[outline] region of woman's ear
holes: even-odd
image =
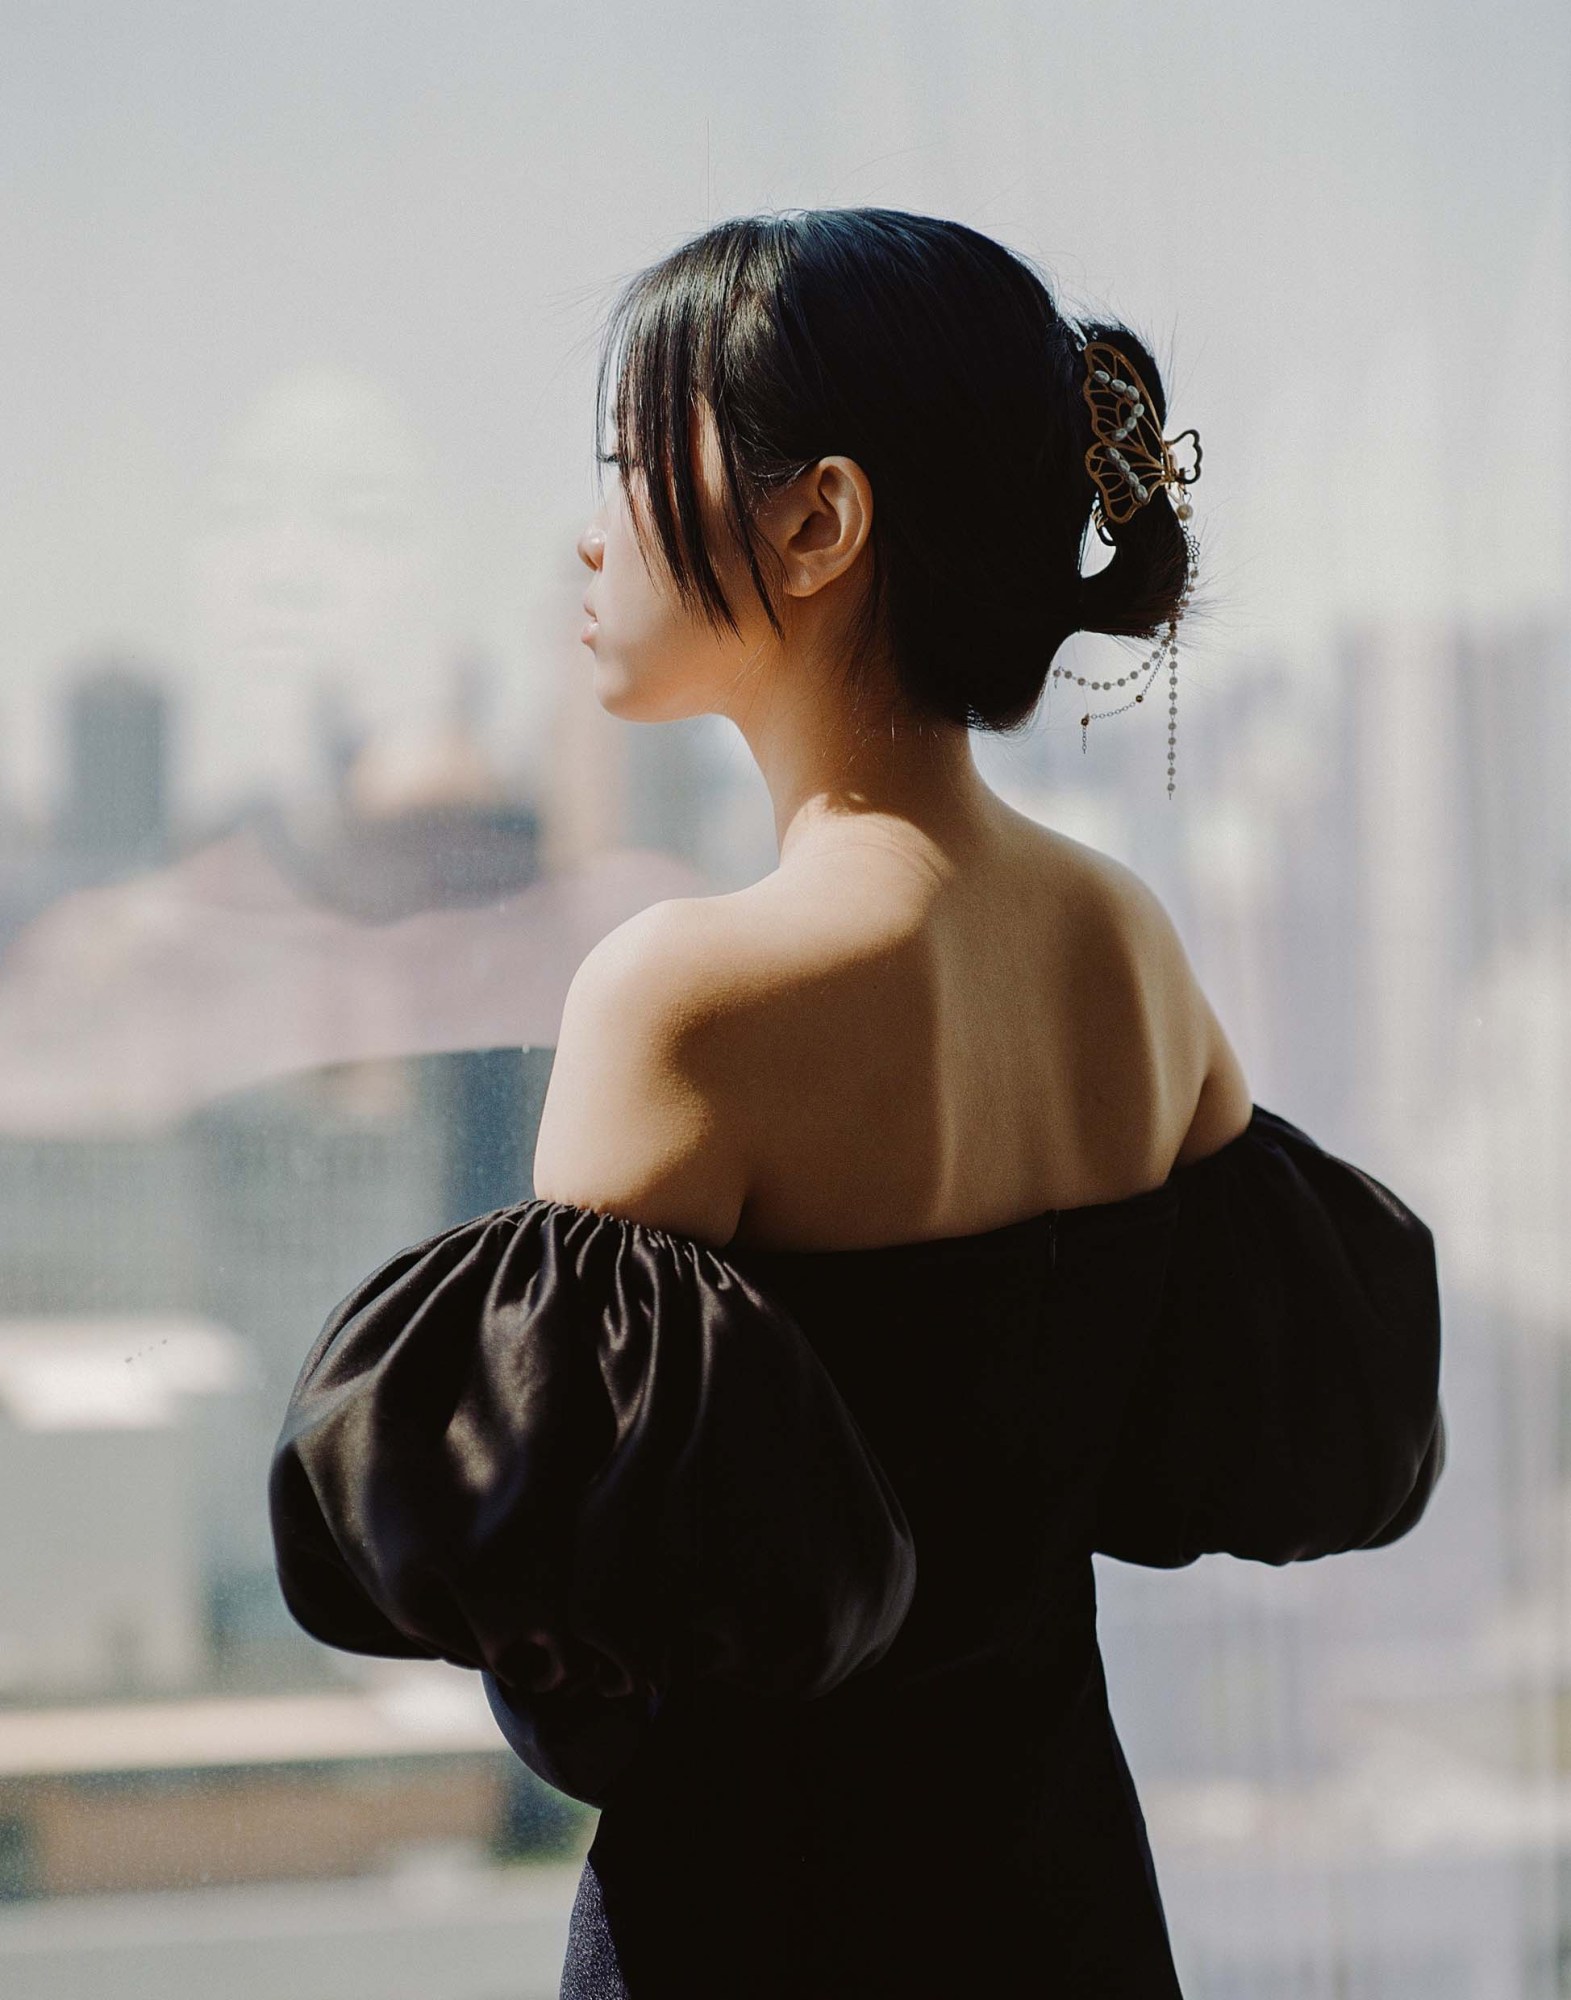
[[[790,484],[769,497],[758,513],[757,525],[780,561],[782,586],[789,595],[808,598],[850,570],[867,541],[872,522],[873,502],[871,485],[861,467],[851,458],[836,455],[822,458]]]

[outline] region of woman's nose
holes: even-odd
[[[597,570],[602,566],[605,543],[604,531],[597,526],[591,525],[585,528],[578,539],[577,550],[582,561],[592,569]]]

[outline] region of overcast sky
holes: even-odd
[[[1202,670],[1219,687],[1262,652],[1286,653],[1310,676],[1345,616],[1518,618],[1566,601],[1571,10],[1540,0],[1485,10],[1453,0],[1160,0],[1056,6],[1041,0],[797,0],[787,6],[469,3],[0,0],[0,792],[35,808],[52,786],[58,753],[49,690],[74,657],[113,645],[144,652],[189,692],[192,723],[181,782],[192,800],[223,796],[298,716],[253,696],[258,663],[324,638],[247,624],[244,491],[260,462],[297,492],[349,470],[379,486],[381,548],[345,556],[333,632],[369,703],[418,708],[463,647],[481,647],[503,675],[491,725],[509,760],[529,764],[554,677],[578,664],[574,538],[589,504],[593,333],[616,281],[710,220],[760,207],[877,203],[955,215],[1045,263],[1070,305],[1106,307],[1146,331],[1169,370],[1170,431],[1197,425],[1207,454],[1195,499],[1216,607]]]

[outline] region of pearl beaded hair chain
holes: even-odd
[[[1082,390],[1090,411],[1094,441],[1085,456],[1086,469],[1099,490],[1092,517],[1100,540],[1116,547],[1107,525],[1126,521],[1162,487],[1187,487],[1199,477],[1202,456],[1198,432],[1191,429],[1165,441],[1152,413],[1151,399],[1137,371],[1122,352],[1110,344],[1093,340],[1082,347],[1086,371]],[[1177,688],[1177,625],[1191,599],[1198,568],[1197,548],[1188,525],[1193,510],[1186,497],[1174,504],[1186,548],[1185,586],[1165,632],[1143,667],[1113,680],[1089,680],[1057,665],[1051,674],[1095,691],[1118,689],[1146,675],[1146,686],[1119,707],[1081,716],[1082,750],[1087,748],[1089,722],[1120,713],[1144,699],[1165,657],[1169,667],[1168,796],[1175,791]],[[1179,470],[1170,449],[1188,436],[1194,440],[1195,464],[1190,471]]]

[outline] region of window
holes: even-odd
[[[1206,438],[1196,520],[1213,612],[1186,632],[1177,797],[1148,715],[1080,728],[1051,693],[1027,735],[978,747],[985,772],[1013,803],[1131,863],[1167,900],[1257,1093],[1410,1198],[1441,1245],[1452,1460],[1422,1530],[1389,1550],[1279,1573],[1213,1559],[1177,1575],[1098,1566],[1112,1702],[1146,1811],[1184,1987],[1194,2000],[1536,1996],[1559,1990],[1571,1944],[1567,1819],[1571,1038],[1567,531],[1568,31],[1564,10],[1522,0],[1489,26],[1420,5],[1043,10],[1018,0],[761,16],[740,37],[712,6],[561,19],[488,2],[466,10],[37,8],[10,23],[0,85],[8,279],[0,322],[11,422],[0,477],[5,672],[0,771],[0,1987],[19,1994],[88,1990],[473,1999],[552,1992],[591,1813],[539,1784],[502,1748],[477,1687],[458,1671],[327,1654],[286,1618],[271,1573],[261,1480],[289,1383],[330,1308],[381,1258],[448,1223],[522,1197],[563,992],[595,939],[653,900],[748,882],[775,861],[769,800],[735,733],[712,717],[643,729],[600,711],[575,637],[591,454],[590,334],[615,277],[713,216],[779,204],[882,203],[962,216],[1043,260],[1072,303],[1112,303],[1170,348],[1172,421]],[[1111,665],[1115,642],[1077,636],[1068,654]]]

